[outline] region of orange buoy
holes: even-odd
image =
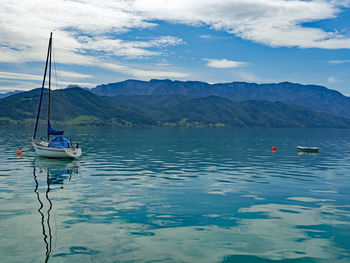
[[[22,151],[21,148],[17,150],[16,153],[17,156],[21,156],[22,155]]]
[[[276,146],[273,146],[272,149],[273,152],[276,152],[277,148]]]

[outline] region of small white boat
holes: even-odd
[[[82,150],[77,143],[73,144],[70,140],[63,136],[64,131],[57,130],[51,127],[50,120],[50,111],[51,89],[51,73],[52,39],[52,31],[50,36],[46,62],[45,69],[41,91],[40,99],[38,107],[38,111],[36,121],[32,143],[37,155],[48,158],[77,158],[82,155]],[[41,108],[44,90],[46,76],[48,69],[49,65],[49,70],[48,107],[48,119],[47,138],[47,142],[42,139],[36,142],[36,137],[37,131]],[[56,136],[50,139],[50,135]]]
[[[298,151],[301,152],[317,153],[319,152],[319,148],[317,147],[311,147],[297,146]]]

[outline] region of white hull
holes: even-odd
[[[49,147],[46,145],[39,143],[33,142],[33,145],[36,152],[38,156],[40,156],[48,158],[79,158],[82,153],[82,152],[81,148],[59,148]]]

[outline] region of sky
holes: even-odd
[[[152,79],[195,80],[212,83],[240,81],[260,83],[275,83],[286,81],[304,84],[315,84],[339,91],[350,97],[350,0],[122,0],[118,1],[106,0],[1,0],[0,9],[0,92],[19,90],[30,90],[41,86],[45,63],[49,34],[53,30],[53,40],[55,68],[53,82],[54,88],[62,88],[71,84],[91,88],[97,85],[121,81],[128,79],[148,80]]]

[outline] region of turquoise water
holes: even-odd
[[[284,262],[288,263],[307,262],[350,262],[350,131],[331,129],[270,129],[134,128],[66,128],[66,134],[78,141],[83,149],[83,156],[75,161],[49,160],[36,157],[30,143],[33,129],[26,127],[0,127],[0,253],[2,262],[247,262]],[[298,154],[296,150],[297,145],[320,146],[320,154]],[[15,151],[20,145],[24,150],[21,158],[17,157]],[[277,153],[270,151],[273,145],[277,145]]]

